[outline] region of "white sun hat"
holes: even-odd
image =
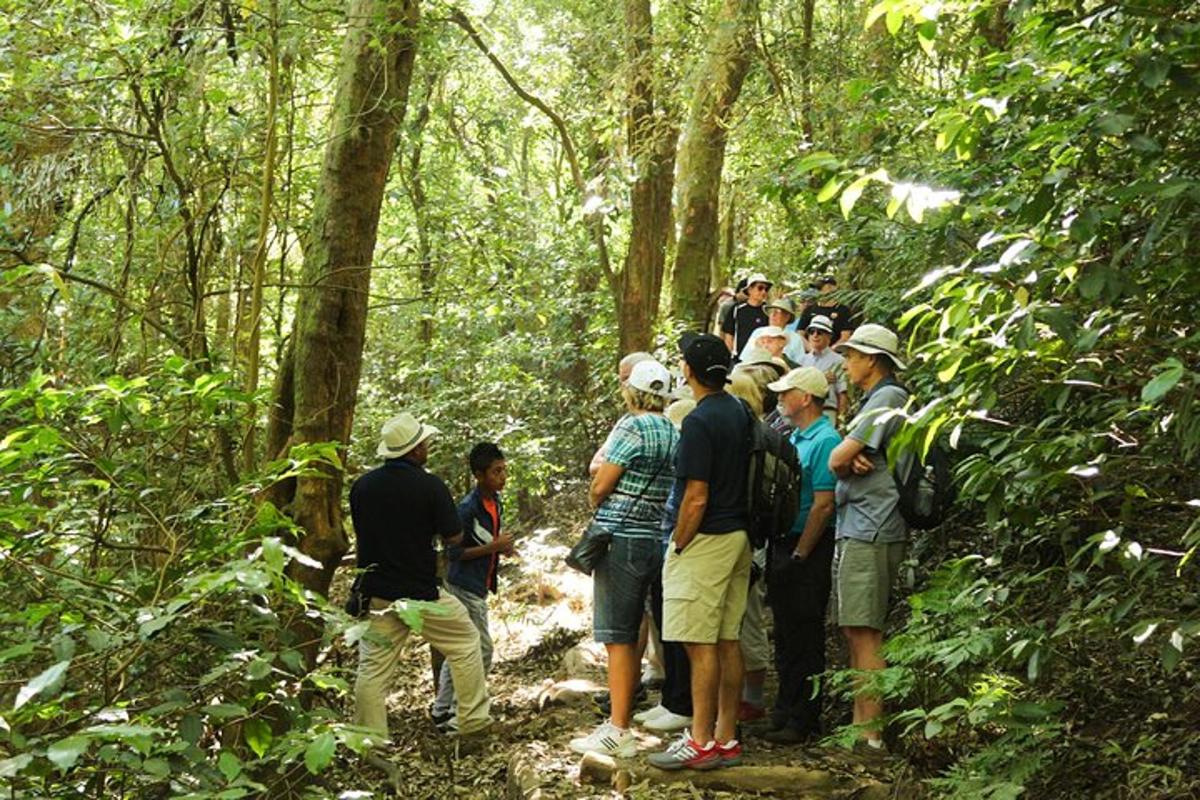
[[[440,432],[436,427],[419,422],[412,414],[405,412],[391,418],[382,426],[380,442],[377,448],[377,455],[384,458],[399,458],[409,453],[423,441]]]
[[[883,326],[877,324],[867,323],[856,328],[849,340],[835,345],[833,349],[837,352],[844,353],[846,349],[853,349],[863,353],[884,355],[890,359],[898,370],[906,370],[906,365],[899,357],[899,341],[895,333]]]

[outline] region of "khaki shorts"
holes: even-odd
[[[679,556],[671,546],[663,567],[664,618],[662,640],[713,645],[719,640],[737,641],[746,607],[750,573],[751,551],[746,532],[740,530],[725,534],[698,533]]]
[[[837,540],[832,568],[833,600],[833,620],[841,627],[867,627],[882,631],[885,626],[891,595],[906,549],[906,542],[879,543],[850,539]]]

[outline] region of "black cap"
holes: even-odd
[[[832,275],[827,275],[820,278],[815,282],[814,287],[819,289],[825,285],[830,284],[837,285],[837,279]]]
[[[723,341],[713,334],[688,332],[682,335],[679,342],[680,349],[685,361],[700,381],[707,386],[720,387],[727,381],[731,362],[730,351]]]

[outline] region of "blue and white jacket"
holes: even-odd
[[[496,553],[478,558],[464,560],[460,557],[466,548],[486,545],[492,542],[497,533],[493,528],[493,521],[483,503],[477,486],[458,503],[458,511],[462,526],[462,539],[459,544],[449,547],[447,551],[449,562],[447,577],[448,582],[482,597],[486,597],[488,593],[497,591],[496,574],[500,555]],[[499,522],[503,525],[503,504],[498,494],[495,498]]]

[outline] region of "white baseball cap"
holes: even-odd
[[[835,351],[841,353],[848,349],[853,349],[863,353],[884,355],[890,359],[898,370],[905,370],[907,365],[898,357],[899,347],[899,341],[895,333],[881,325],[868,323],[858,327],[847,341],[833,346]]]
[[[651,359],[641,361],[634,365],[627,382],[630,387],[662,397],[668,397],[671,387],[671,376],[668,370],[656,360]]]
[[[798,390],[817,397],[824,398],[828,394],[829,385],[825,376],[818,368],[807,366],[792,370],[775,382],[768,384],[768,388],[779,394],[791,390]]]
[[[391,418],[382,426],[380,442],[377,448],[377,455],[384,458],[399,458],[410,452],[426,439],[440,432],[437,428],[417,421],[412,414],[405,412]]]
[[[788,334],[780,326],[768,325],[758,328],[752,336],[753,340],[757,340],[764,337],[788,338]]]
[[[768,279],[763,273],[754,273],[747,278],[746,284],[747,288],[757,283],[761,283],[766,284],[768,289],[773,286],[773,282]]]

